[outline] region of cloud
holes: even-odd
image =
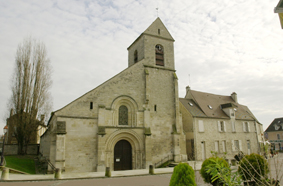
[[[277,15],[272,12],[277,3],[272,0],[247,0],[231,1],[219,0],[213,1],[197,0],[187,1],[181,0],[171,1],[167,0],[143,1],[138,0],[96,1],[55,1],[51,0],[42,2],[32,1],[0,1],[0,21],[2,26],[0,32],[0,81],[2,89],[0,96],[1,103],[0,112],[5,113],[5,104],[10,95],[9,80],[13,72],[14,58],[17,46],[25,37],[30,36],[39,39],[46,44],[50,60],[53,67],[53,82],[52,93],[54,105],[53,110],[57,110],[107,80],[127,67],[128,63],[128,58],[127,48],[156,18],[158,6],[158,14],[175,40],[175,64],[179,81],[179,90],[180,97],[184,97],[186,85],[190,85],[192,89],[216,94],[229,95],[234,91],[238,93],[240,103],[247,105],[258,119],[264,124],[264,129],[276,117],[282,117],[282,108],[277,105],[282,105],[283,96],[282,83],[283,39]],[[0,122],[0,127],[4,127],[5,121]]]

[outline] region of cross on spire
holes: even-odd
[[[158,18],[158,7],[156,8],[157,16]]]

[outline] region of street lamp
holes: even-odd
[[[6,125],[3,129],[4,134],[2,147],[1,160],[0,166],[3,166],[4,162],[4,153],[5,139],[5,135],[7,131],[8,127]]]

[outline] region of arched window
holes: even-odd
[[[135,50],[134,55],[134,63],[138,62],[138,54],[137,50]]]
[[[128,108],[125,106],[123,105],[119,107],[119,125],[128,125]]]
[[[164,66],[164,53],[163,48],[162,46],[158,44],[158,46],[157,44],[155,48],[156,60],[156,65]]]

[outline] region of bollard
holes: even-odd
[[[153,175],[154,173],[154,169],[153,165],[149,165],[149,174]]]
[[[57,179],[62,179],[61,174],[61,169],[60,168],[56,168],[55,171],[55,173],[54,178]]]
[[[106,167],[105,176],[106,177],[111,177],[111,172],[110,167]]]
[[[2,172],[1,179],[4,180],[9,180],[9,169],[4,167],[3,169],[2,167]]]

